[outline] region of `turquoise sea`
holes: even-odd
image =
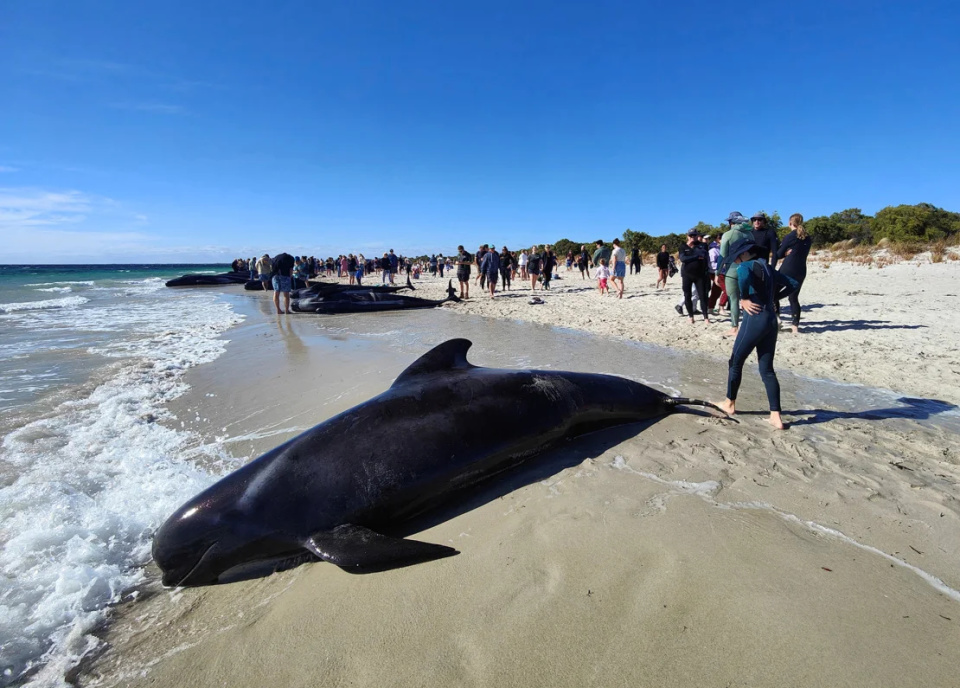
[[[230,270],[226,265],[0,265],[0,622],[0,686],[27,680],[29,685],[63,685],[63,675],[95,642],[88,633],[104,618],[107,608],[142,579],[142,564],[149,560],[149,534],[171,509],[213,478],[177,456],[186,436],[154,421],[164,418],[166,401],[182,393],[184,371],[220,356],[226,345],[220,336],[241,319],[228,304],[207,289],[167,289],[165,280],[187,273],[218,273]]]

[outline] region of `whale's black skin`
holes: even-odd
[[[229,568],[258,560],[309,553],[348,569],[388,568],[456,554],[448,547],[386,536],[380,533],[449,499],[451,495],[527,461],[562,438],[671,413],[679,403],[711,404],[673,397],[625,378],[597,374],[474,367],[465,360],[471,342],[456,338],[439,345],[409,366],[387,391],[316,426],[230,474],[179,508],[158,530],[153,540],[153,556],[162,571],[164,585],[199,585],[212,583]]]
[[[340,292],[347,292],[351,291],[358,292],[392,293],[407,290],[416,290],[408,274],[406,284],[401,286],[387,285],[348,285],[315,281],[305,288],[294,290],[291,294],[292,299],[306,298],[320,295],[324,296]]]
[[[446,299],[435,300],[406,296],[394,293],[384,293],[373,289],[343,291],[302,297],[292,301],[291,308],[296,312],[310,312],[328,314],[374,312],[379,311],[430,308],[439,306],[449,301],[460,302],[450,280],[447,290],[448,295]]]
[[[164,285],[168,287],[197,286],[207,286],[237,284],[244,284],[250,279],[250,275],[249,271],[238,271],[214,275],[202,274],[189,274],[169,280]]]

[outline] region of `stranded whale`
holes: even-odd
[[[212,583],[232,566],[311,552],[315,557],[352,570],[381,569],[426,561],[457,553],[453,548],[389,536],[391,528],[442,503],[452,495],[529,460],[563,438],[668,414],[680,404],[712,405],[707,402],[676,398],[622,377],[587,373],[482,368],[466,362],[469,340],[452,339],[434,348],[409,366],[385,392],[318,425],[238,469],[180,507],[154,535],[153,556],[162,571],[164,585],[196,585]],[[417,447],[413,452],[396,448]]]
[[[449,301],[456,302],[461,301],[452,285],[452,281],[448,281],[447,298],[436,300],[401,295],[396,293],[386,293],[372,289],[362,290],[356,289],[332,293],[303,296],[292,301],[291,309],[296,312],[312,312],[326,314],[375,312],[379,311],[430,308],[434,308]]]

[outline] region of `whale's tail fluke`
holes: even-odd
[[[715,410],[721,414],[725,419],[734,419],[730,416],[718,406],[711,402],[703,400],[679,397],[667,397],[665,400],[666,405],[671,408],[682,405],[689,406],[703,406]]]

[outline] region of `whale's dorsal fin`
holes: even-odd
[[[396,386],[408,382],[414,378],[421,375],[459,368],[471,368],[476,367],[466,361],[466,352],[472,346],[472,342],[466,339],[459,338],[449,340],[435,347],[418,359],[404,370],[397,378],[392,385]]]

